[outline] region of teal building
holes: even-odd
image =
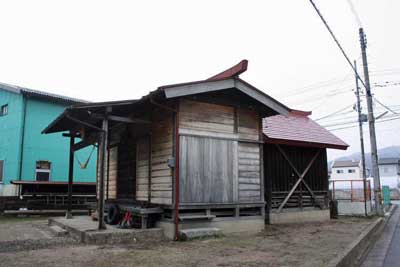
[[[0,196],[7,196],[18,195],[18,188],[17,184],[23,181],[35,183],[59,183],[68,181],[68,173],[69,153],[69,138],[60,138],[61,134],[47,135],[42,135],[41,131],[69,106],[81,103],[86,103],[86,101],[6,84],[0,83]],[[88,147],[75,153],[74,176],[74,182],[96,182],[96,170],[97,152],[94,147]]]

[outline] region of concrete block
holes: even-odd
[[[213,237],[217,237],[222,236],[222,232],[221,229],[217,228],[196,228],[194,229],[184,229],[179,231],[179,239],[182,240],[190,240],[198,238]]]
[[[68,232],[64,229],[56,225],[51,225],[49,228],[52,233],[56,236],[64,236],[68,234]]]
[[[232,217],[216,218],[210,221],[190,221],[180,222],[179,226],[179,230],[189,229],[204,228],[216,228],[221,229],[223,234],[240,233],[246,232],[247,233],[255,233],[260,232],[265,229],[265,221],[263,216],[247,216],[238,218]],[[156,227],[162,228],[167,239],[174,239],[175,233],[175,226],[173,221],[167,220],[161,220],[156,223]]]
[[[272,212],[270,214],[270,223],[273,224],[281,224],[300,223],[321,222],[330,220],[330,214],[329,210],[310,210],[294,211],[290,211],[284,210],[280,213],[276,213]]]

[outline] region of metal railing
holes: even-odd
[[[364,188],[364,179],[351,179],[347,180],[343,179],[344,180],[330,180],[330,189],[332,193],[332,200],[344,200],[354,202],[361,202],[370,201],[372,197],[370,180],[366,180],[366,187]]]

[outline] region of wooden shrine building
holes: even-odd
[[[263,118],[290,117],[293,111],[240,78],[239,74],[247,70],[247,61],[245,60],[233,67],[206,80],[163,86],[140,99],[75,105],[67,109],[42,132],[48,134],[62,131],[71,141],[70,157],[75,151],[95,143],[99,143],[98,172],[98,196],[99,228],[104,228],[103,211],[107,209],[109,222],[113,221],[115,215],[127,210],[142,218],[141,227],[162,227],[167,237],[177,238],[181,229],[203,227],[218,227],[224,232],[257,231],[264,229],[266,205],[269,215],[270,207],[275,208],[272,195],[278,192],[291,190],[290,184],[276,185],[273,190],[271,186],[281,179],[293,179],[287,173],[277,176],[280,152],[273,139],[264,136],[269,126],[268,119],[263,128]],[[318,155],[322,170],[326,170],[326,160],[324,167],[322,160],[326,158],[325,150]],[[327,181],[317,181],[318,186],[312,189],[319,188],[319,183],[325,189]],[[289,200],[282,207],[287,207],[292,201],[292,193]],[[266,176],[268,184],[264,181],[264,167],[267,171]],[[71,170],[69,179],[72,185],[73,175]],[[327,179],[327,174],[316,178]]]

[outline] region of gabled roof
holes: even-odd
[[[400,158],[379,158],[379,165],[392,165],[396,164],[396,165],[400,164]]]
[[[89,101],[69,97],[38,90],[31,89],[4,83],[0,83],[0,90],[3,90],[32,97],[34,97],[50,101],[54,101],[56,102],[70,104],[89,103]]]
[[[234,88],[273,110],[277,114],[288,115],[291,109],[283,104],[247,82],[239,78],[239,75],[247,70],[248,63],[247,59],[242,61],[230,68],[212,77],[205,80],[196,81],[184,83],[167,85],[159,87],[158,90],[164,91],[166,99],[198,94],[219,91]]]
[[[346,143],[308,117],[312,113],[302,111],[292,110],[288,116],[277,115],[266,118],[263,121],[263,131],[266,143],[284,144],[298,146],[315,147],[341,149],[345,150],[348,146]]]
[[[334,161],[332,168],[349,167],[359,167],[360,165],[360,161],[358,160],[337,160],[339,161]]]
[[[85,105],[75,105],[67,109],[48,126],[41,133],[51,133],[69,130],[78,123],[72,119],[78,116],[80,121],[89,120],[93,123],[100,122],[89,118],[88,112],[93,112],[93,110],[103,110],[105,107],[118,105],[122,109],[127,110],[136,108],[145,103],[151,102],[155,97],[163,100],[186,96],[215,92],[224,92],[227,90],[237,89],[243,95],[250,98],[261,107],[273,115],[278,114],[289,115],[290,109],[284,105],[248,83],[240,79],[238,76],[247,69],[247,59],[228,69],[217,75],[205,80],[176,84],[162,86],[151,92],[147,95],[137,100],[131,100],[111,102],[93,103]]]

